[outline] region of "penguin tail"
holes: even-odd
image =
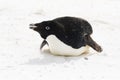
[[[98,52],[102,52],[103,51],[102,47],[95,42],[88,34],[86,37],[85,35],[85,40],[87,45],[88,45]]]

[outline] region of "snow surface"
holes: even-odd
[[[119,38],[120,30],[120,0],[0,0],[0,55],[0,80],[120,80],[120,41],[120,36]],[[49,54],[48,50],[41,52],[39,49],[42,40],[39,35],[39,34],[29,29],[29,24],[32,23],[41,22],[41,21],[53,19],[62,16],[74,16],[83,18],[89,21],[93,27],[94,32],[92,36],[94,40],[98,42],[103,48],[104,51],[102,53],[98,53],[91,49],[90,51],[90,55],[87,55],[75,57],[70,57],[56,56]]]

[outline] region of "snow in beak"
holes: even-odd
[[[36,28],[35,24],[30,24],[29,27],[30,25],[30,29],[35,29]]]

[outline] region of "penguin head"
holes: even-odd
[[[63,30],[60,30],[63,28],[57,23],[53,21],[44,21],[40,23],[30,24],[30,27],[31,25],[30,29],[34,29],[33,30],[38,32],[44,40],[45,39],[48,37],[48,36],[53,34],[54,36],[56,33],[60,33],[58,32]]]

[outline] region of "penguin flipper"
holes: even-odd
[[[46,40],[43,40],[42,45],[41,43],[40,49],[41,49],[47,44],[48,44]]]
[[[91,37],[87,35],[85,39],[85,40],[87,44],[88,45],[98,52],[102,52],[103,50],[100,45],[97,44]]]

